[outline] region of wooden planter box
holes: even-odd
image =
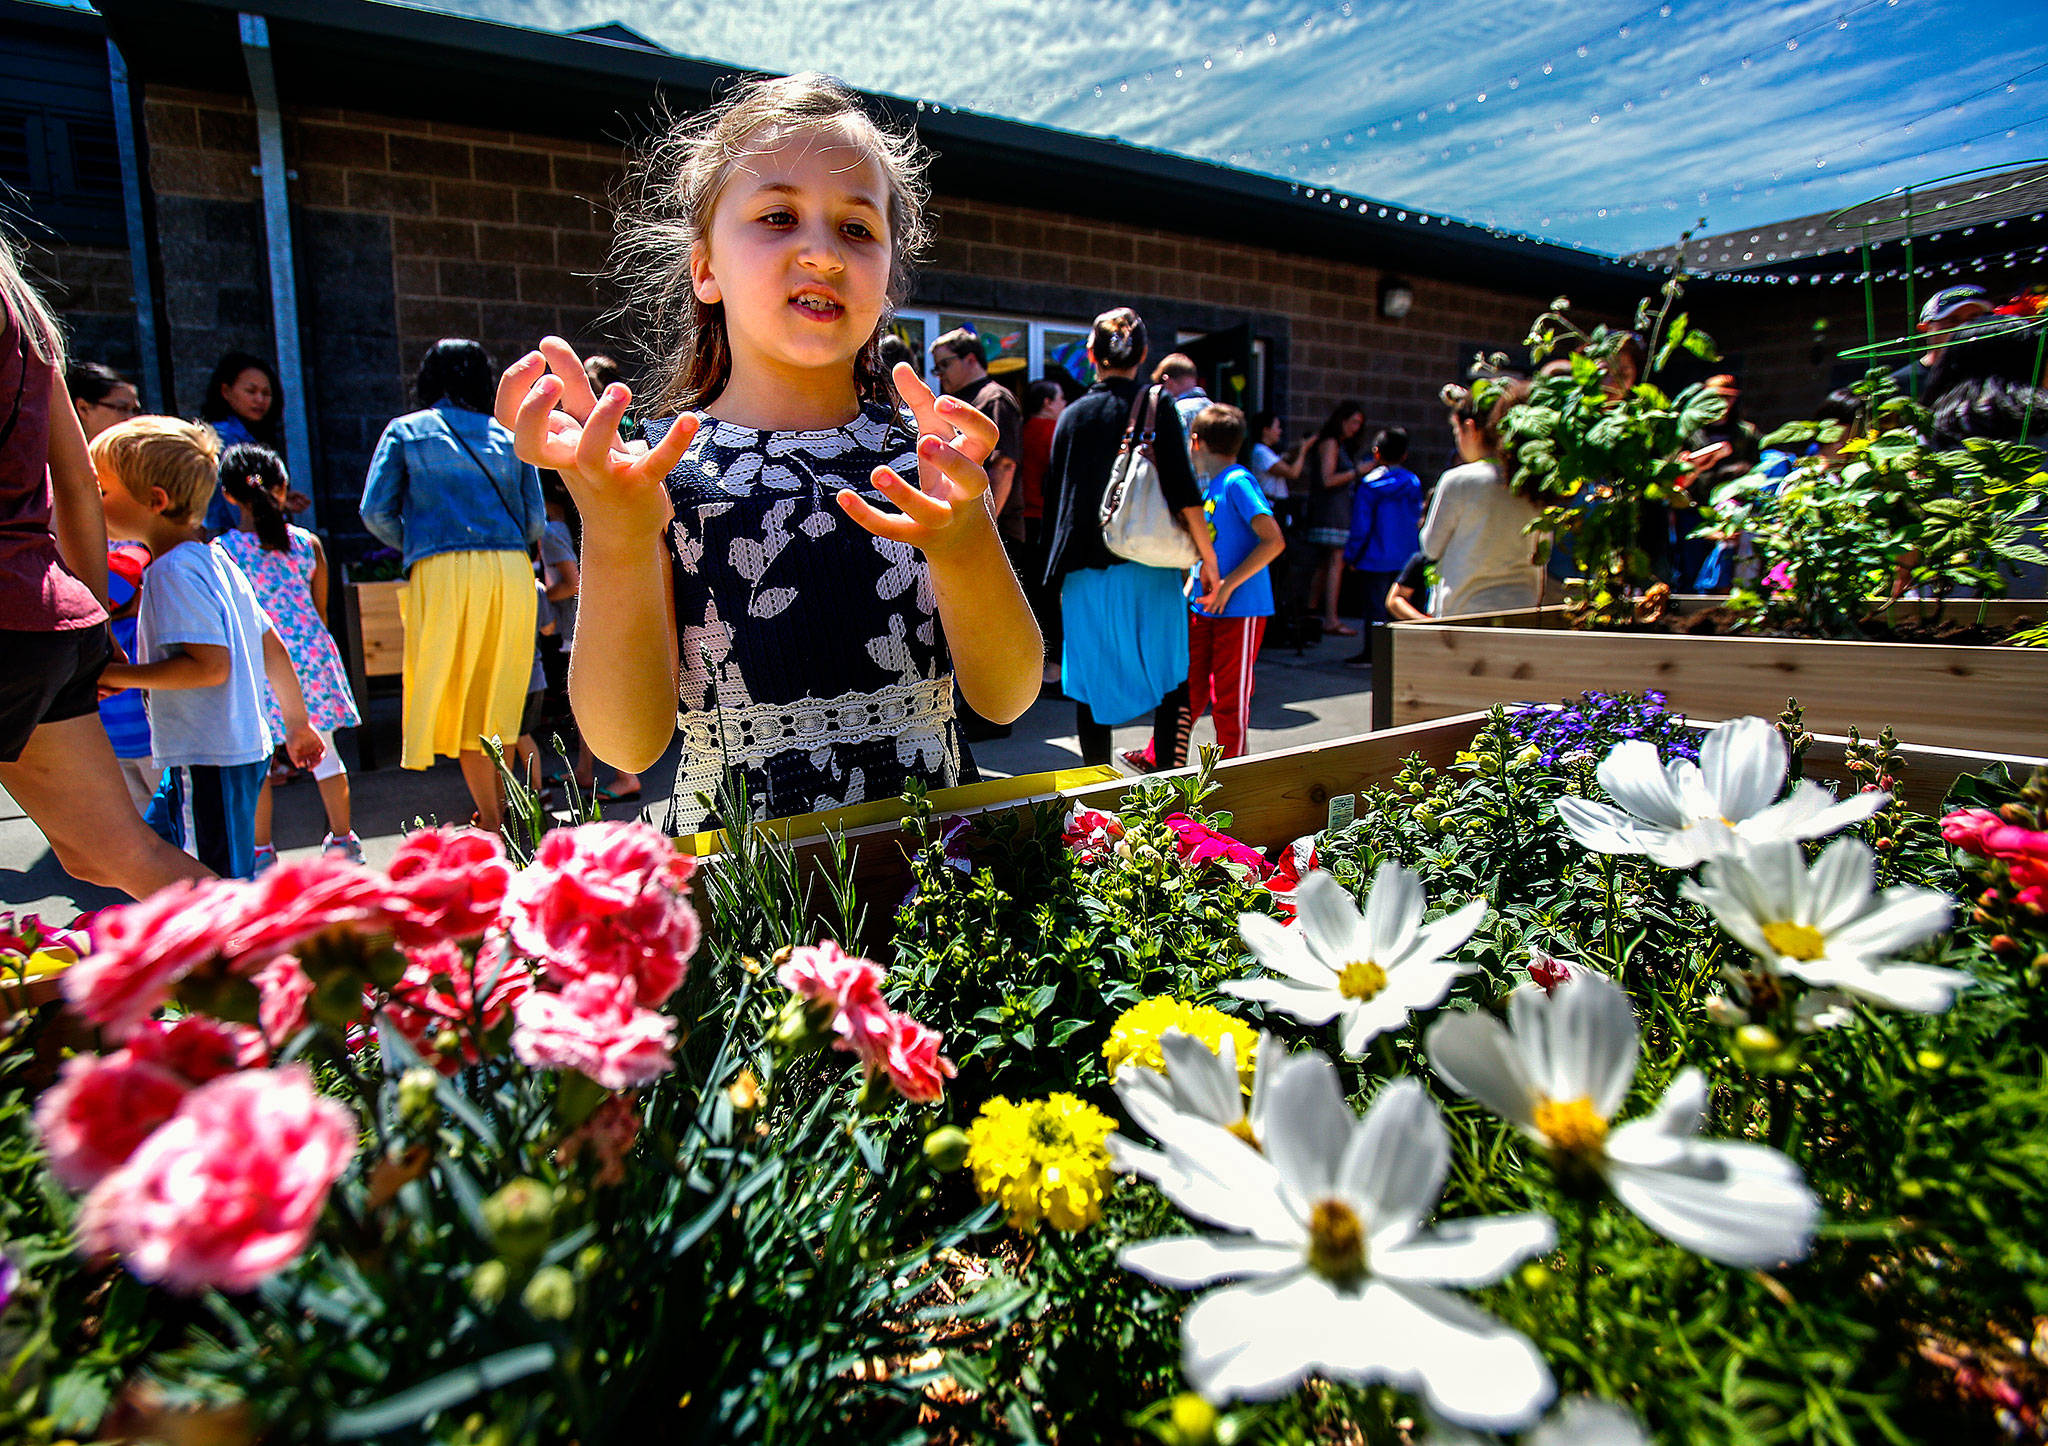
[[[2034,755],[2048,746],[2048,649],[1586,631],[1567,628],[1560,606],[1382,626],[1374,637],[1373,716],[1376,730],[1503,704],[1573,700],[1583,691],[1663,691],[1672,707],[1694,718],[1719,721],[1750,714],[1774,719],[1793,696],[1804,706],[1807,727],[1817,733],[1843,734],[1852,725],[1871,735],[1888,724],[1907,742],[1992,753]],[[1985,610],[1993,623],[2048,616],[2048,600],[1999,600]],[[1714,606],[1719,598],[1679,598],[1680,612]]]
[[[403,579],[353,582],[347,588],[347,621],[345,627],[345,652],[353,689],[367,719],[367,705],[372,680],[401,678],[404,649],[403,605],[408,583]],[[368,771],[378,766],[371,727],[365,726],[356,732],[361,767]]]
[[[1411,754],[1442,770],[1470,745],[1487,714],[1480,711],[1220,763],[1211,775],[1217,787],[1202,806],[1234,814],[1232,836],[1265,851],[1327,827],[1331,801],[1392,780]],[[893,822],[878,822],[840,832],[851,855],[854,884],[867,912],[863,948],[886,958],[896,907],[911,886],[909,855],[917,840]],[[1899,750],[1907,765],[1901,777],[1900,797],[1915,811],[1934,816],[1957,778],[2003,762],[2021,779],[2043,758],[1906,743]],[[936,816],[985,818],[1042,804],[1115,812],[1139,779],[1117,780],[1038,792],[987,807],[948,807],[946,791],[931,795]],[[1846,737],[1818,734],[1805,759],[1805,775],[1847,791]],[[833,844],[822,832],[792,838],[804,866],[816,868]],[[699,835],[697,852],[715,854],[719,835]],[[787,822],[758,825],[785,838],[794,832]],[[816,829],[815,821],[805,820],[798,827]]]

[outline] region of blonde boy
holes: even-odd
[[[289,756],[308,768],[324,754],[324,744],[312,729],[290,659],[239,567],[225,552],[207,544],[201,525],[216,484],[217,443],[208,428],[154,415],[130,420],[100,434],[91,444],[110,536],[144,543],[155,559],[144,578],[137,622],[137,661],[110,664],[100,679],[103,693],[131,687],[146,690],[154,762],[165,774],[147,815],[155,830],[224,877],[253,877],[255,807],[275,741],[264,722],[262,684],[266,676],[281,705]]]

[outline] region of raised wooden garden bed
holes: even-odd
[[[1841,733],[1853,725],[1869,731],[1888,723],[1902,740],[1932,746],[2027,756],[2048,751],[2048,649],[1592,631],[1569,629],[1559,606],[1388,625],[1375,631],[1373,713],[1376,730],[1508,703],[1572,699],[1584,691],[1661,690],[1674,708],[1698,719],[1717,721],[1750,714],[1774,718],[1794,696],[1806,710],[1806,726],[1818,733]],[[1987,605],[1987,623],[2048,616],[2048,600],[2000,600]],[[1680,612],[1714,606],[1719,598],[1679,598]]]

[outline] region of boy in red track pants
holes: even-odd
[[[1197,415],[1190,429],[1190,454],[1203,487],[1205,511],[1210,522],[1220,577],[1216,590],[1190,603],[1189,724],[1213,708],[1217,735],[1223,758],[1245,754],[1256,658],[1273,602],[1268,564],[1284,550],[1284,537],[1261,487],[1249,471],[1234,461],[1245,436],[1245,417],[1237,407],[1212,403]]]

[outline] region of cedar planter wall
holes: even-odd
[[[1812,732],[1839,734],[1854,726],[1870,737],[1888,724],[1906,742],[2001,754],[2035,755],[2048,746],[2048,649],[1582,631],[1566,628],[1561,607],[1542,608],[1385,626],[1376,640],[1373,698],[1375,728],[1400,725],[1521,701],[1553,702],[1575,698],[1583,691],[1664,691],[1673,708],[1705,721],[1751,715],[1774,717],[1796,696]],[[1988,604],[1988,621],[2048,616],[2048,601],[2004,600]],[[1685,608],[1713,605],[1719,599],[1685,599]],[[1976,605],[1951,604],[1952,616]]]

